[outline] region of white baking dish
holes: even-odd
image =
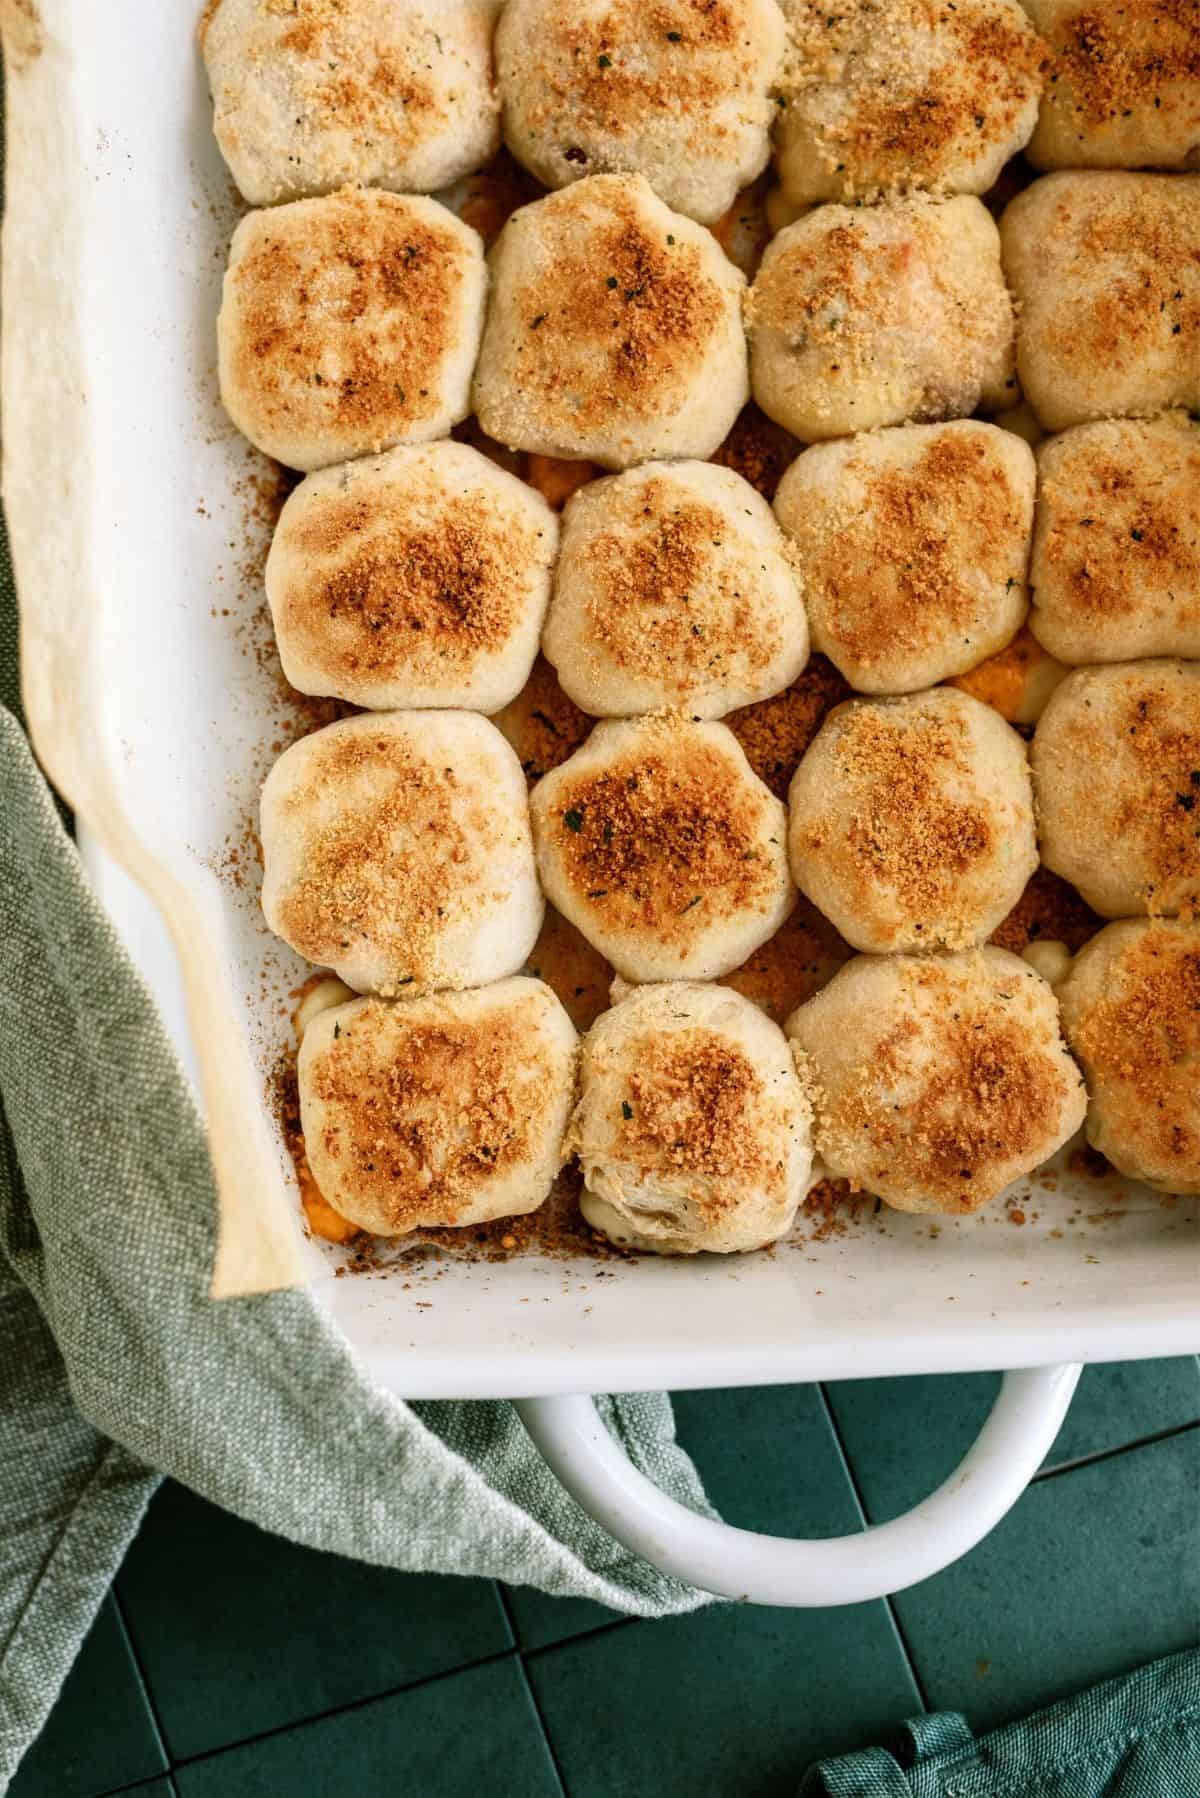
[[[653,1509],[576,1401],[528,1409],[531,1428],[568,1482],[626,1541],[710,1586],[778,1602],[827,1602],[895,1589],[961,1553],[1011,1504],[1056,1432],[1074,1377],[1044,1365],[1167,1354],[1200,1348],[1196,1207],[1061,1172],[1032,1183],[1019,1229],[999,1205],[973,1220],[936,1222],[884,1212],[822,1238],[809,1226],[771,1255],[683,1262],[441,1261],[397,1277],[333,1278],[337,1252],[302,1240],[291,1177],[263,1086],[288,1031],[286,995],[306,971],[265,933],[251,879],[239,890],[222,871],[241,838],[282,717],[257,582],[240,572],[262,543],[245,485],[263,469],[222,416],[215,394],[213,323],[234,204],[209,131],[206,91],[193,43],[195,1],[0,0],[8,44],[9,218],[5,236],[3,381],[7,501],[22,602],[27,706],[39,754],[79,814],[93,875],[183,1041],[206,1107],[226,1213],[217,1278],[226,1292],[303,1277],[376,1378],[402,1395],[520,1397],[1006,1367],[1044,1369],[1010,1385],[976,1461],[929,1512],[844,1543],[771,1549]]]

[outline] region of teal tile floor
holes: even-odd
[[[922,1708],[960,1708],[980,1730],[1156,1656],[1200,1643],[1200,1365],[1191,1358],[1089,1369],[1048,1462],[1011,1515],[967,1559],[891,1601],[809,1613],[729,1605],[657,1624],[628,1619],[597,1606],[482,1581],[387,1573],[281,1543],[169,1484],[159,1492],[44,1733],[12,1785],[10,1798],[393,1798],[393,1794],[486,1798],[790,1798],[809,1759],[865,1745]],[[894,1515],[939,1483],[979,1426],[996,1383],[987,1375],[678,1395],[678,1429],[723,1514],[747,1528],[831,1535]]]

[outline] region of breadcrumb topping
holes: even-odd
[[[645,720],[638,743],[602,768],[564,769],[553,794],[553,809],[534,812],[540,841],[560,861],[577,902],[611,928],[651,933],[658,945],[677,946],[681,956],[718,921],[773,902],[780,882],[776,866],[762,852],[760,841],[767,818],[768,797],[735,758],[680,719]]]
[[[424,666],[435,681],[505,646],[528,609],[531,573],[548,568],[554,548],[548,530],[491,486],[472,493],[443,493],[429,477],[407,469],[397,483],[405,488],[399,505],[374,492],[327,494],[291,527],[285,515],[281,534],[295,559],[285,591],[286,629],[335,677],[394,678]]]
[[[698,1029],[643,1036],[638,1046],[638,1064],[629,1079],[629,1100],[623,1107],[615,1151],[647,1177],[665,1169],[720,1180],[738,1179],[762,1185],[768,1192],[782,1184],[783,1168],[765,1149],[761,1106],[768,1101],[762,1080],[749,1057],[723,1036]],[[736,1193],[717,1185],[698,1186],[692,1201],[717,1217],[738,1202]]]
[[[867,4],[837,5],[834,0],[788,0],[789,46],[780,87],[787,104],[780,126],[785,138],[799,132],[823,176],[824,197],[850,198],[915,187],[970,187],[976,163],[1015,148],[1032,127],[1031,106],[1042,86],[1045,48],[1017,6],[989,2],[955,5],[946,0],[867,0]]]
[[[545,1038],[544,1001],[529,992],[502,1006],[460,1014],[453,999],[392,1005],[376,999],[357,1006],[303,1073],[304,1086],[323,1108],[317,1148],[326,1186],[335,1171],[334,1202],[353,1194],[354,1214],[373,1217],[373,1228],[397,1235],[424,1223],[456,1224],[491,1188],[545,1158],[545,1114],[562,1092],[562,1071]]]
[[[948,711],[852,702],[834,712],[826,728],[836,781],[827,809],[813,811],[793,798],[792,839],[799,873],[810,856],[844,890],[848,907],[857,909],[854,895],[860,895],[863,915],[874,913],[881,888],[899,914],[893,936],[926,933],[930,943],[960,948],[976,939],[978,896],[965,880],[999,852],[995,809],[980,798],[964,798],[978,784],[965,721]]]
[[[886,687],[908,657],[920,677],[899,685],[928,685],[925,663],[931,655],[940,663],[933,678],[963,671],[979,659],[980,637],[986,640],[997,609],[1014,616],[1009,630],[1016,629],[1023,596],[1032,495],[1016,491],[1006,449],[986,427],[969,424],[938,428],[915,458],[889,463],[872,454],[874,439],[847,459],[834,497],[824,481],[815,493],[802,484],[784,520],[793,541],[793,561],[822,647],[841,662],[855,685]]]
[[[816,1145],[828,1168],[905,1210],[970,1213],[1054,1151],[1082,1116],[1082,1083],[1057,1034],[1057,1011],[1048,987],[1029,969],[988,965],[997,951],[949,957],[906,957],[849,964],[842,981],[867,965],[878,986],[886,975],[898,985],[879,998],[864,1034],[861,1058],[832,1070],[817,1033],[822,1027],[802,1011],[793,1025],[817,1110]],[[836,1020],[829,1008],[838,981],[815,1001],[827,1029]],[[859,1000],[870,997],[860,983]]]
[[[711,358],[725,355],[744,278],[727,263],[706,233],[666,212],[639,177],[604,175],[554,194],[513,216],[494,253],[494,290],[477,379],[476,405],[490,433],[505,442],[524,445],[553,433],[559,448],[566,453],[650,420],[670,421],[694,403],[694,384]]]
[[[1069,1042],[1082,1062],[1093,1092],[1097,1127],[1092,1139],[1136,1177],[1150,1178],[1168,1190],[1200,1190],[1200,930],[1193,926],[1156,920],[1140,926],[1121,926],[1098,937],[1063,990],[1063,1014]]]
[[[326,739],[307,777],[279,801],[281,825],[297,831],[302,845],[300,864],[277,899],[277,929],[298,952],[319,965],[337,965],[341,953],[368,942],[392,971],[378,989],[388,995],[409,987],[464,984],[444,962],[443,942],[451,926],[503,903],[510,895],[493,887],[491,851],[514,837],[514,821],[496,808],[492,789],[495,771],[478,753],[458,755],[454,766],[437,766],[420,752],[415,739],[386,732],[348,731]],[[325,803],[330,792],[341,797],[336,807]]]
[[[1106,4],[1059,6],[1043,26],[1051,53],[1048,72],[1049,102],[1064,110],[1063,128],[1075,124],[1082,140],[1089,128],[1148,111],[1167,115],[1156,121],[1159,130],[1169,131],[1175,126],[1200,130],[1200,11],[1195,0],[1121,0],[1120,5]]]
[[[588,636],[610,664],[625,673],[664,683],[673,702],[685,705],[688,693],[728,676],[750,687],[779,658],[781,647],[777,606],[765,606],[759,547],[736,529],[737,521],[695,496],[681,497],[679,485],[668,476],[640,481],[635,489],[608,488],[610,528],[588,533],[585,550],[590,580],[585,607]]]
[[[1039,453],[1041,480],[1032,572],[1036,590],[1034,626],[1050,650],[1072,661],[1102,660],[1200,650],[1200,431],[1180,417],[1147,422],[1114,420],[1076,428],[1048,442]]]
[[[330,446],[329,461],[345,446],[376,451],[430,427],[447,404],[446,369],[468,339],[463,281],[481,253],[473,236],[433,202],[372,191],[345,189],[335,194],[249,215],[236,235],[223,308],[223,389],[253,439],[266,445],[298,438]]]

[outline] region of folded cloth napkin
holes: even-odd
[[[908,1722],[894,1754],[880,1747],[828,1761],[813,1769],[801,1784],[799,1798],[1200,1798],[1200,1653],[1190,1651],[1156,1662],[977,1739],[959,1713],[936,1714]]]
[[[151,1000],[94,897],[17,720],[15,607],[6,544],[0,545],[0,771],[0,1542],[0,1790],[42,1723],[163,1471],[235,1513],[299,1542],[390,1567],[492,1576],[654,1617],[694,1609],[707,1598],[633,1557],[575,1505],[536,1454],[511,1406],[501,1402],[403,1403],[370,1382],[303,1291],[216,1302],[206,1296],[214,1244],[215,1194],[202,1123]],[[606,1399],[602,1414],[637,1466],[683,1503],[708,1512],[698,1475],[675,1439],[670,1401],[661,1394]]]

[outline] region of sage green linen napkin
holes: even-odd
[[[939,1713],[906,1723],[895,1753],[880,1747],[828,1761],[810,1771],[800,1787],[800,1798],[1200,1798],[1200,1653],[1192,1651],[1165,1658],[976,1739],[960,1713]]]
[[[215,1194],[201,1120],[150,998],[92,893],[17,719],[15,606],[6,543],[0,542],[0,798],[0,1790],[44,1720],[162,1472],[233,1512],[301,1543],[390,1567],[493,1576],[652,1617],[693,1609],[707,1599],[631,1556],[579,1509],[544,1466],[510,1405],[498,1401],[403,1404],[371,1382],[302,1291],[215,1302],[206,1296],[214,1244]],[[603,1400],[603,1415],[636,1464],[683,1503],[708,1510],[694,1466],[675,1442],[670,1401],[661,1394]]]

